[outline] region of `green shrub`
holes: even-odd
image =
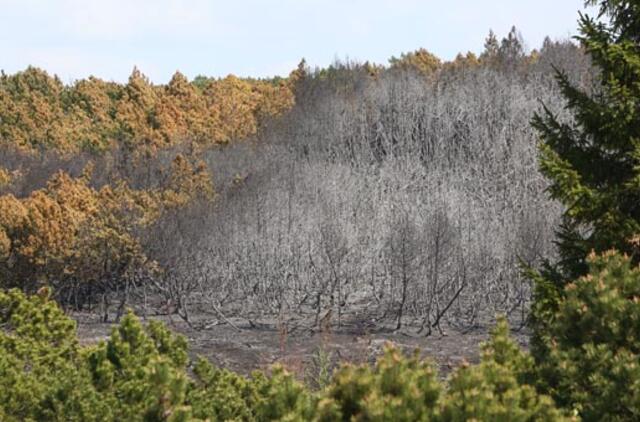
[[[187,344],[183,337],[174,335],[158,322],[151,322],[146,331],[133,315],[129,312],[118,327],[114,328],[108,341],[86,351],[86,360],[80,363],[87,365],[92,384],[103,402],[107,404],[116,420],[177,420],[185,420],[189,410],[185,408],[187,380],[184,370],[187,363]]]
[[[252,409],[260,399],[253,383],[244,377],[225,369],[217,368],[201,357],[194,367],[195,380],[188,393],[189,402],[193,405],[194,416],[204,419],[209,417],[213,420],[254,420]]]
[[[65,315],[55,302],[50,301],[47,294],[27,296],[16,290],[0,294],[0,421],[194,421],[199,419],[260,421],[309,419],[312,395],[282,369],[275,368],[270,378],[257,372],[252,378],[245,378],[226,370],[216,368],[202,359],[194,366],[194,378],[187,377],[188,353],[185,337],[173,334],[160,323],[152,321],[145,328],[131,312],[113,329],[108,341],[89,347],[81,347],[77,339],[75,322]]]
[[[225,369],[216,368],[207,361],[201,358],[194,368],[195,380],[188,395],[189,403],[193,406],[194,416],[205,419],[216,420],[266,421],[277,420],[289,421],[298,420],[310,420],[312,413],[312,395],[304,386],[295,380],[293,376],[278,366],[274,367],[270,378],[259,372],[255,372],[251,378],[246,378]]]
[[[541,363],[540,370],[543,388],[555,397],[557,402],[569,408],[576,408],[585,421],[616,420],[640,420],[640,268],[634,265],[628,257],[612,252],[608,252],[600,256],[592,254],[587,260],[590,270],[589,274],[568,285],[548,332],[542,338],[548,351],[547,360]]]
[[[407,360],[395,347],[388,346],[374,368],[366,366],[345,366],[337,372],[332,383],[321,397],[315,416],[316,420],[329,421],[338,420],[351,421],[465,421],[469,420],[488,421],[558,421],[568,419],[555,407],[551,397],[538,394],[531,381],[534,360],[509,338],[507,322],[501,318],[489,341],[483,345],[483,352],[480,364],[474,366],[464,365],[450,377],[448,386],[444,387],[440,384],[433,366],[420,360],[417,355]]]
[[[417,355],[408,360],[395,348],[388,346],[373,369],[366,365],[358,366],[346,365],[337,371],[331,385],[327,388],[318,404],[316,420],[329,421],[339,420],[370,421],[393,420],[399,421],[420,420],[431,420],[437,409],[437,405],[441,392],[441,387],[437,379],[437,373],[433,366],[418,359]]]
[[[559,411],[550,397],[538,394],[534,386],[534,360],[528,353],[524,352],[509,338],[507,321],[501,318],[493,331],[490,342],[483,344],[481,362],[474,366],[464,365],[452,375],[446,395],[442,403],[442,421],[465,421],[469,420],[490,421],[553,421],[570,420]]]
[[[185,339],[172,334],[158,323],[151,323],[145,332],[137,319],[129,313],[114,331],[108,341],[92,347],[81,347],[77,341],[75,324],[46,294],[28,297],[14,290],[7,293],[0,292],[0,411],[3,421],[96,421],[113,420],[180,421],[189,419],[189,408],[184,406],[187,381],[184,370],[187,360]]]
[[[109,410],[92,388],[88,371],[78,364],[81,359],[81,350],[77,341],[74,322],[66,316],[54,302],[49,301],[47,295],[26,297],[18,291],[11,291],[7,293],[0,292],[0,412],[3,421],[80,420],[102,420],[109,415]]]
[[[5,421],[193,421],[201,420],[270,421],[333,421],[338,420],[373,421],[552,420],[563,420],[550,398],[537,394],[530,381],[533,370],[532,358],[509,340],[507,322],[501,321],[485,346],[480,365],[463,367],[453,374],[447,388],[440,383],[434,367],[416,356],[409,358],[390,345],[374,367],[346,365],[340,368],[324,389],[314,392],[297,381],[281,367],[274,367],[269,375],[257,372],[248,378],[214,366],[203,359],[197,360],[190,377],[187,371],[189,363],[185,338],[170,333],[161,323],[151,322],[145,327],[130,312],[113,331],[108,340],[95,346],[81,347],[77,341],[75,325],[46,294],[28,297],[16,290],[6,293],[0,292],[0,420]]]

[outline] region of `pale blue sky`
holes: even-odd
[[[583,10],[583,0],[235,0],[0,0],[0,68],[10,74],[31,64],[58,74],[65,83],[91,74],[108,80],[125,81],[135,64],[156,83],[166,82],[176,69],[191,77],[199,74],[222,76],[232,73],[242,76],[286,75],[304,56],[311,65],[327,66],[337,57],[385,63],[390,56],[423,47],[445,59],[451,59],[460,51],[481,52],[484,39],[490,27],[501,37],[515,24],[531,48],[539,46],[546,34],[556,38],[565,38],[576,33],[578,10]]]

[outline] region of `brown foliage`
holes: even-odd
[[[76,153],[83,150],[102,151],[114,145],[124,145],[133,149],[143,147],[154,151],[186,141],[194,141],[206,145],[225,143],[255,134],[261,119],[279,114],[289,109],[293,103],[293,95],[287,82],[273,83],[269,81],[246,80],[231,76],[218,80],[208,80],[205,89],[199,89],[178,71],[166,85],[155,85],[135,67],[125,85],[106,82],[94,77],[78,81],[69,86],[63,85],[57,77],[52,77],[42,70],[30,67],[24,71],[0,77],[0,142],[31,152],[44,149],[52,149],[64,153]]]
[[[45,188],[33,191],[28,197],[20,199],[11,194],[0,196],[0,279],[5,287],[19,287],[29,292],[43,285],[53,285],[57,291],[63,291],[74,284],[119,283],[131,276],[134,272],[153,272],[157,270],[156,264],[146,256],[140,241],[141,232],[155,222],[165,210],[184,206],[197,199],[212,199],[213,187],[208,171],[203,163],[178,155],[166,173],[167,186],[146,190],[131,189],[123,180],[97,189],[90,185],[92,166],[88,166],[80,177],[74,178],[61,171],[55,174],[48,182]]]

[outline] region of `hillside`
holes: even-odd
[[[530,51],[515,27],[501,39],[490,31],[481,54],[465,53],[445,62],[424,48],[390,58],[387,65],[344,60],[323,68],[310,68],[304,59],[284,78],[197,77],[191,81],[178,71],[167,84],[154,84],[136,67],[125,84],[90,77],[67,84],[37,67],[0,77],[0,420],[291,421],[636,420],[640,413],[640,307],[640,137],[640,59],[640,8],[633,2],[602,0],[586,2],[601,7],[598,19],[580,15],[580,35],[573,40],[546,41]]]

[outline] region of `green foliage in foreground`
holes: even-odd
[[[342,366],[326,388],[314,393],[281,368],[276,368],[268,375],[257,373],[247,378],[213,366],[201,358],[190,368],[185,338],[170,333],[161,323],[151,322],[145,327],[131,313],[115,328],[107,341],[94,346],[82,346],[78,342],[74,323],[46,295],[26,296],[17,291],[0,292],[0,421],[183,421],[210,420],[266,421],[273,420],[298,421],[314,420],[321,421],[349,420],[362,421],[461,421],[470,419],[496,421],[565,420],[550,397],[538,394],[530,382],[534,361],[510,340],[506,321],[500,321],[488,343],[484,345],[481,364],[463,366],[452,375],[447,386],[439,383],[435,368],[417,357],[407,358],[390,345],[375,366]]]
[[[599,85],[593,94],[575,87],[564,73],[558,72],[557,79],[568,110],[573,117],[571,121],[564,122],[548,109],[534,116],[532,123],[541,137],[540,152],[540,170],[549,179],[549,194],[565,206],[564,221],[558,237],[560,260],[554,265],[555,283],[561,292],[564,285],[587,273],[586,257],[592,251],[599,253],[612,249],[628,254],[636,263],[640,262],[640,252],[636,238],[640,233],[640,110],[640,47],[640,3],[636,1],[608,0],[588,0],[587,4],[598,5],[600,9],[599,20],[582,15],[579,22],[580,36],[576,37],[598,70]]]
[[[534,332],[531,349],[539,362],[547,360],[547,351],[538,339],[548,331],[551,319],[564,295],[564,286],[590,271],[586,258],[593,251],[600,253],[613,249],[628,255],[636,265],[640,262],[640,132],[640,2],[623,0],[587,0],[586,4],[600,6],[599,19],[580,16],[580,36],[576,37],[598,70],[598,88],[591,94],[573,85],[567,76],[559,72],[557,75],[559,86],[573,119],[565,123],[548,109],[534,117],[532,122],[541,137],[540,152],[540,169],[550,182],[549,191],[551,197],[564,205],[563,222],[557,234],[559,260],[547,266],[541,274],[530,274],[535,283],[532,317]]]
[[[540,371],[539,382],[542,391],[551,394],[559,405],[576,410],[584,420],[640,420],[640,274],[637,267],[640,262],[640,27],[640,2],[624,0],[587,0],[585,4],[599,6],[599,19],[581,16],[579,41],[598,70],[599,87],[592,93],[579,90],[563,73],[558,73],[558,82],[573,119],[564,123],[548,109],[533,118],[533,125],[541,135],[540,154],[540,170],[549,179],[551,196],[565,206],[562,225],[557,236],[559,260],[553,264],[548,263],[541,273],[528,268],[527,273],[535,285],[531,316],[533,330],[532,351]],[[624,256],[605,251],[619,250]]]
[[[509,338],[507,322],[501,319],[493,331],[490,341],[482,346],[483,350],[481,362],[477,365],[464,365],[453,373],[445,387],[438,381],[435,369],[428,363],[419,360],[417,356],[407,360],[396,348],[388,347],[373,369],[366,366],[345,366],[337,372],[331,385],[323,392],[315,414],[316,420],[373,421],[552,421],[569,420],[555,407],[551,398],[537,393],[535,389],[528,381],[533,371],[533,360]]]
[[[343,365],[319,392],[309,389],[279,366],[267,374],[257,372],[248,378],[216,367],[202,358],[190,365],[185,338],[173,334],[157,321],[144,325],[129,313],[106,341],[94,346],[82,346],[77,339],[75,325],[47,295],[26,296],[18,291],[0,292],[0,421],[192,421],[201,420],[272,421],[466,421],[555,421],[581,418],[587,421],[640,419],[640,268],[628,257],[612,252],[588,257],[589,274],[566,286],[546,332],[540,339],[547,351],[547,360],[536,363],[509,338],[507,322],[500,319],[488,342],[482,346],[481,362],[476,365],[463,365],[452,374],[446,383],[440,382],[434,367],[416,356],[408,358],[390,345],[374,367]]]
[[[577,409],[584,420],[591,421],[614,420],[640,421],[640,268],[629,258],[610,251],[601,256],[591,255],[587,261],[590,268],[589,274],[566,287],[565,293],[548,331],[541,338],[547,350],[547,358],[540,366],[540,380],[544,390],[548,392],[563,406]]]

